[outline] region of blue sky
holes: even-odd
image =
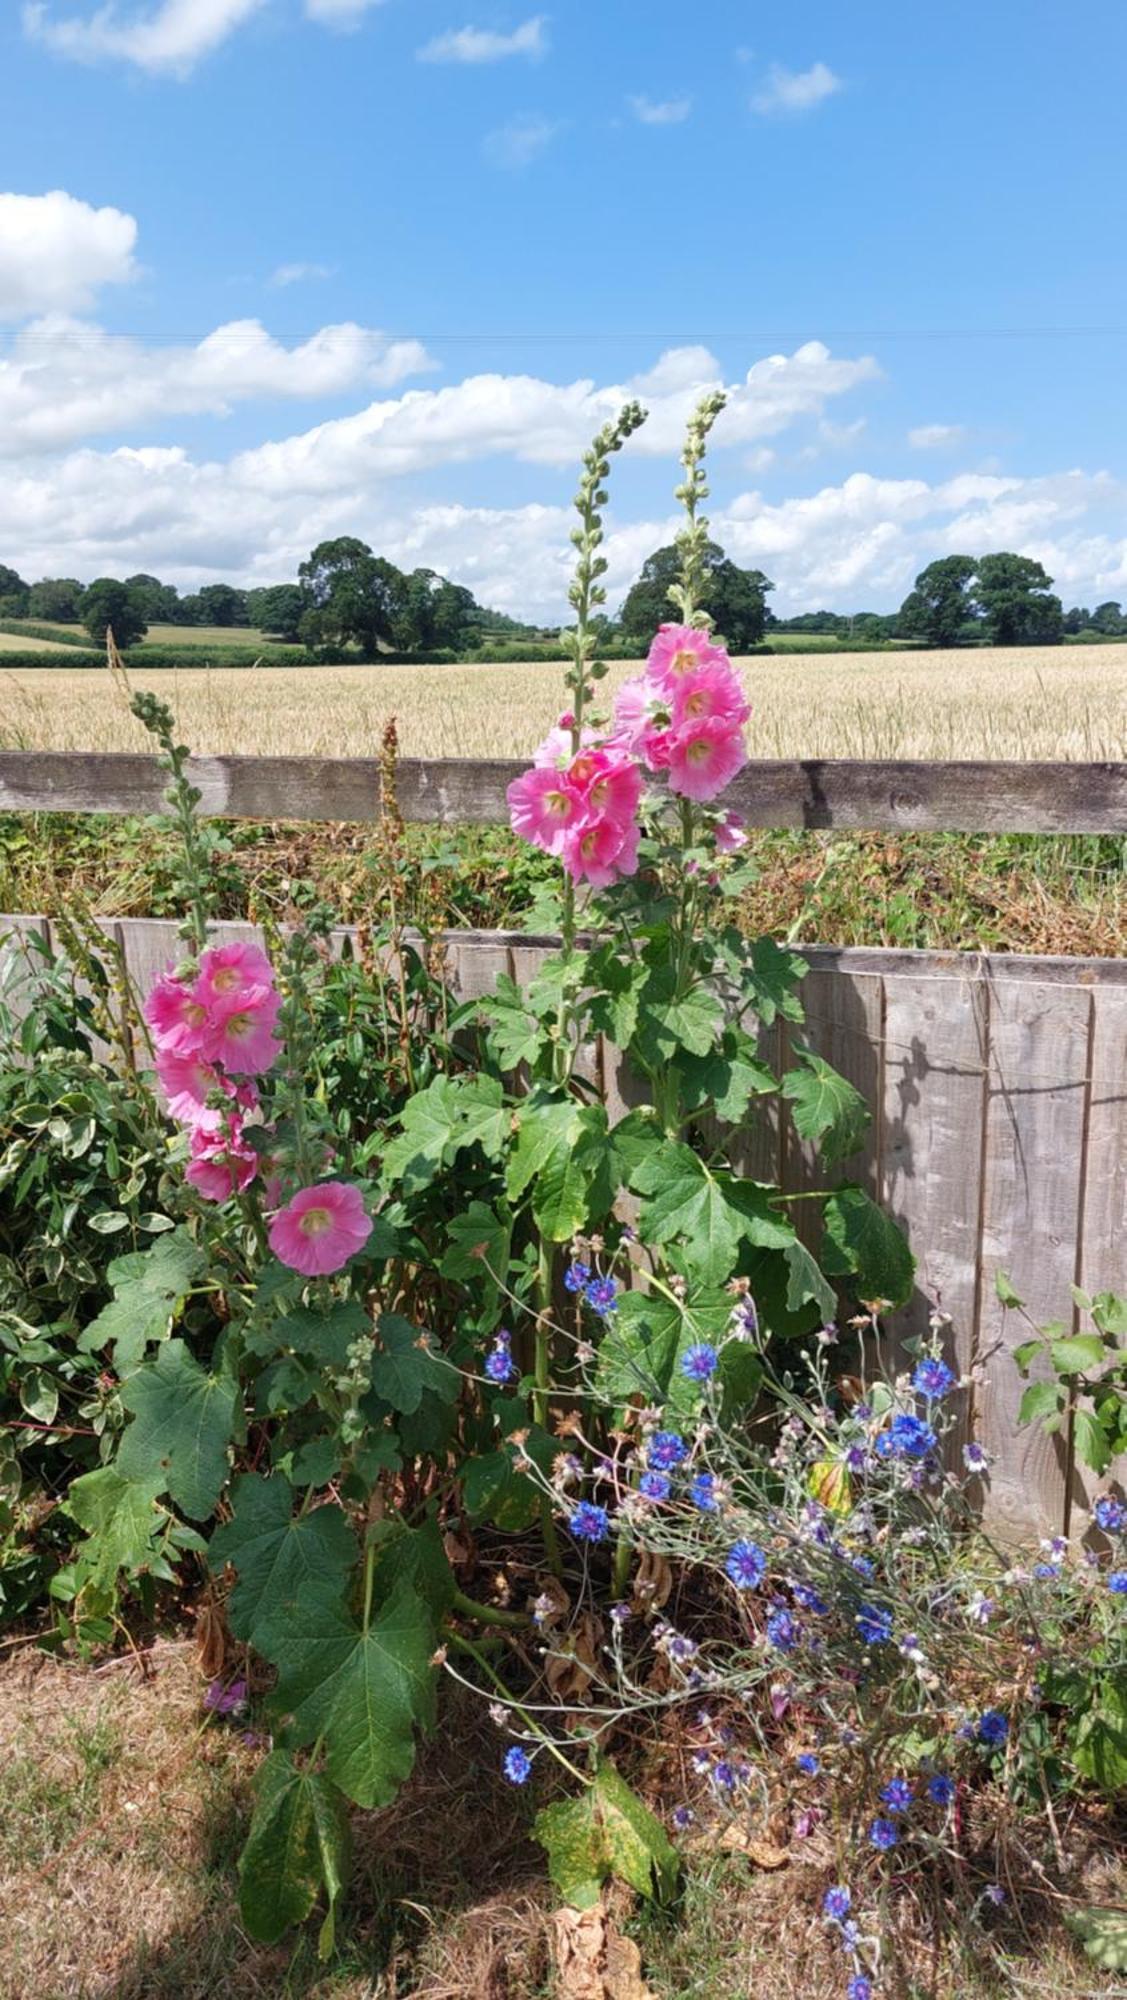
[[[1121,374],[1127,350],[1122,99],[1127,13],[1105,0],[1064,9],[1057,0],[949,0],[942,9],[810,0],[804,9],[661,0],[573,0],[537,11],[498,0],[53,0],[26,7],[9,0],[0,19],[0,457],[0,557],[28,574],[150,571],[179,580],[277,581],[324,534],[356,531],[401,563],[430,562],[508,610],[562,615],[568,501],[580,446],[624,390],[640,390],[654,415],[615,477],[611,580],[619,592],[670,524],[677,430],[700,387],[720,379],[736,391],[716,434],[712,508],[719,540],[775,578],[777,609],[894,605],[924,561],[953,549],[1021,548],[1047,562],[1067,602],[1127,595]]]

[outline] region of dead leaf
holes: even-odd
[[[227,1655],[227,1630],[222,1612],[210,1593],[196,1610],[196,1643],[200,1671],[209,1681],[215,1679],[222,1673]]]
[[[604,1628],[601,1621],[591,1612],[583,1614],[575,1627],[561,1637],[545,1665],[545,1678],[554,1697],[561,1702],[574,1702],[585,1697],[598,1670],[598,1648],[603,1638]]]
[[[663,1607],[671,1595],[673,1584],[672,1568],[666,1558],[646,1549],[640,1556],[634,1578],[632,1608],[636,1614],[648,1614]]]
[[[558,1979],[556,1990],[561,2000],[654,2000],[641,1975],[641,1958],[637,1945],[620,1933],[601,1905],[582,1912],[566,1906],[553,1914],[554,1944]]]

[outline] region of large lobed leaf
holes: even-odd
[[[329,1909],[320,1935],[320,1957],[327,1958],[333,1947],[336,1909],[349,1877],[351,1853],[350,1830],[345,1802],[339,1790],[317,1771],[297,1768],[289,1752],[278,1748],[266,1759],[256,1777],[256,1802],[249,1836],[239,1864],[241,1914],[249,1934],[261,1943],[275,1944],[290,1926],[306,1920],[323,1886]]]
[[[680,1862],[659,1821],[628,1787],[611,1764],[601,1763],[592,1784],[577,1797],[545,1807],[534,1822],[534,1836],[548,1854],[550,1876],[567,1904],[585,1910],[598,1902],[603,1883],[614,1874],[642,1895],[668,1897],[676,1886]]]
[[[134,1417],[124,1433],[115,1464],[123,1477],[168,1493],[176,1505],[193,1519],[206,1519],[213,1510],[228,1473],[228,1448],[234,1433],[238,1387],[232,1375],[207,1373],[179,1339],[167,1342],[152,1362],[144,1364],[122,1385],[121,1398]]]
[[[320,1506],[295,1517],[293,1510],[295,1494],[288,1480],[277,1474],[269,1478],[247,1473],[236,1481],[232,1493],[233,1515],[212,1535],[208,1555],[214,1573],[230,1563],[238,1578],[227,1604],[227,1618],[234,1637],[259,1647],[259,1628],[280,1611],[297,1604],[307,1587],[342,1600],[357,1555],[355,1539],[342,1512],[335,1506]]]
[[[94,1353],[114,1341],[114,1367],[119,1376],[128,1373],[143,1357],[147,1344],[165,1339],[183,1307],[191,1287],[206,1267],[206,1259],[184,1227],[160,1235],[149,1250],[124,1254],[110,1262],[107,1274],[115,1296],[78,1336],[77,1346],[82,1353]]]
[[[870,1112],[861,1094],[827,1062],[808,1049],[797,1053],[797,1066],[789,1071],[782,1080],[782,1094],[790,1102],[795,1129],[801,1138],[816,1142],[820,1158],[828,1163],[847,1157],[859,1149],[870,1121]]]

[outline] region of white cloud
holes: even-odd
[[[312,398],[335,396],[364,385],[386,388],[434,366],[419,342],[395,340],[351,323],[326,327],[301,344],[287,348],[275,340],[257,320],[240,320],[218,328],[196,346],[148,348],[138,341],[108,333],[94,324],[57,315],[34,322],[16,335],[7,353],[0,355],[0,456],[57,450],[89,436],[118,432],[180,414],[226,415],[236,403],[263,398]]]
[[[793,72],[775,63],[769,70],[766,86],[752,97],[752,108],[763,115],[779,112],[796,113],[811,110],[843,88],[843,81],[824,63],[818,60],[805,72]]]
[[[309,19],[333,27],[348,29],[359,27],[366,13],[373,7],[384,4],[384,0],[305,0],[305,13]]]
[[[125,12],[112,0],[88,15],[55,20],[50,14],[45,0],[31,0],[23,9],[24,31],[57,54],[87,63],[111,58],[126,60],[149,72],[186,76],[201,59],[210,54],[265,4],[267,0],[164,0],[158,6]]]
[[[97,289],[106,284],[127,282],[135,276],[134,253],[138,227],[133,217],[109,206],[96,209],[60,190],[41,195],[0,194],[0,321],[15,320],[40,312],[81,310],[88,306]]]
[[[483,143],[484,156],[494,166],[508,170],[518,170],[528,165],[544,151],[561,129],[559,123],[534,114],[521,114],[487,135]]]
[[[271,275],[270,282],[274,287],[285,288],[295,284],[325,280],[333,275],[333,267],[314,262],[293,262],[279,265]]]
[[[692,98],[686,97],[663,101],[654,101],[643,95],[633,95],[628,100],[637,120],[645,125],[662,126],[683,123],[689,118],[692,108]]]
[[[916,449],[932,449],[947,446],[961,441],[965,434],[963,427],[958,425],[948,425],[936,423],[918,426],[909,430],[907,440],[910,446]]]
[[[845,448],[854,443],[863,433],[867,427],[867,419],[861,416],[851,422],[839,423],[826,419],[819,421],[818,434],[821,441],[830,448]]]
[[[430,63],[451,63],[467,65],[489,64],[515,56],[525,56],[537,61],[547,53],[547,16],[539,15],[529,19],[509,34],[469,26],[437,36],[417,51],[419,60]]]

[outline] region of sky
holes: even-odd
[[[959,0],[907,9],[901,0],[808,0],[803,8],[738,0],[557,0],[540,11],[502,0],[0,0],[0,558],[25,576],[153,573],[179,584],[283,582],[319,539],[353,533],[402,566],[439,569],[495,608],[551,623],[566,615],[569,509],[581,449],[627,394],[643,400],[651,418],[615,465],[608,516],[611,606],[676,523],[677,441],[703,387],[729,388],[711,459],[713,535],[733,558],[772,577],[775,611],[892,609],[934,556],[1012,548],[1043,561],[1067,605],[1127,597],[1123,84],[1127,19],[1121,0]]]

